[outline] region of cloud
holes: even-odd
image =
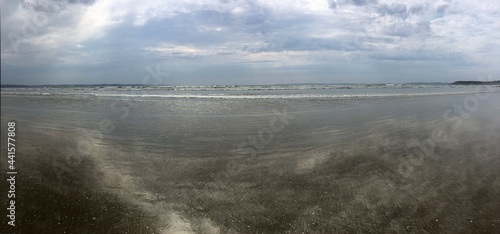
[[[409,9],[406,4],[396,3],[397,4],[393,3],[389,5],[388,4],[384,4],[380,5],[377,9],[377,13],[378,13],[382,16],[389,16],[397,18],[403,20],[407,19],[409,17],[410,13]]]
[[[375,4],[379,1],[377,0],[327,0],[329,8],[331,9],[335,9],[339,7],[349,5],[360,6],[364,6],[368,5]]]
[[[480,73],[485,71],[498,72],[496,63],[500,60],[500,33],[496,29],[500,27],[500,4],[490,1],[420,1],[412,0],[399,3],[387,0],[298,0],[250,0],[246,1],[218,0],[197,1],[193,0],[166,1],[146,0],[59,0],[54,2],[38,0],[12,1],[2,0],[1,30],[2,82],[17,83],[33,83],[36,76],[43,76],[50,83],[55,74],[73,77],[68,81],[87,84],[90,74],[127,83],[136,83],[143,75],[144,67],[153,64],[161,64],[187,82],[218,83],[220,74],[225,71],[215,72],[216,68],[240,75],[242,80],[261,80],[252,76],[271,76],[265,82],[274,82],[272,77],[294,77],[303,81],[334,82],[347,82],[351,79],[369,82],[374,77],[401,78],[400,74],[387,69],[377,69],[391,63],[399,68],[418,73],[422,68],[416,70],[411,68],[417,63],[432,72],[433,79],[457,79],[456,74],[463,76],[471,74],[457,72],[464,70]],[[437,63],[447,67],[447,73],[434,69]],[[33,73],[19,72],[20,68]],[[205,79],[196,78],[201,73]],[[128,72],[119,72],[120,67]],[[63,76],[57,82],[65,81]],[[237,73],[237,68],[245,72]]]
[[[404,38],[420,36],[425,36],[431,33],[430,22],[426,21],[422,21],[420,22],[411,23],[409,22],[393,22],[384,27],[382,33],[386,35],[393,36],[401,37]]]
[[[379,60],[403,61],[436,61],[459,62],[463,62],[466,56],[459,53],[447,53],[445,54],[441,53],[437,53],[433,51],[418,50],[416,51],[405,51],[404,53],[400,52],[384,53],[378,53],[370,55],[370,57]]]

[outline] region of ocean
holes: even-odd
[[[1,88],[2,175],[6,178],[8,121],[16,124],[16,226],[4,230],[25,233],[375,233],[500,233],[500,144],[500,87],[494,86],[424,85],[410,84],[345,85],[198,86],[102,86]],[[9,182],[2,179],[2,192]],[[8,212],[3,206],[5,220]]]

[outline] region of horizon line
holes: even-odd
[[[443,82],[415,82],[393,83],[333,83],[326,83],[322,82],[314,83],[288,83],[266,84],[221,84],[199,85],[182,85],[160,84],[145,84],[123,83],[105,83],[83,84],[0,84],[0,86],[21,86],[28,87],[51,86],[149,86],[147,87],[156,86],[186,86],[190,87],[197,86],[265,86],[288,85],[366,85],[389,84],[451,84],[457,82],[478,82],[482,83],[491,82],[500,82],[500,81],[465,81]]]

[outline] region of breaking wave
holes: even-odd
[[[313,94],[309,93],[303,94],[237,94],[217,93],[207,94],[193,93],[171,94],[149,94],[145,93],[137,94],[113,93],[100,93],[96,92],[74,93],[65,93],[53,92],[49,93],[45,92],[2,92],[2,95],[24,95],[47,96],[77,96],[100,97],[143,98],[183,98],[206,99],[339,99],[362,98],[378,98],[401,97],[429,96],[446,95],[456,95],[499,92],[496,90],[492,90],[488,91],[469,91],[435,92],[418,92],[396,93],[355,93],[333,94]]]

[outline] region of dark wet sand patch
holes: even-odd
[[[76,167],[71,167],[66,164],[67,156],[63,148],[74,143],[61,137],[55,139],[40,137],[35,139],[21,138],[18,142],[31,142],[19,147],[17,156],[18,180],[16,194],[17,224],[15,228],[6,229],[5,231],[20,233],[160,233],[155,226],[156,218],[149,216],[141,207],[122,200],[117,196],[105,188],[100,187],[100,173],[97,169],[95,162],[89,157],[83,157]],[[1,186],[7,186],[3,180]],[[6,150],[2,146],[2,153]]]

